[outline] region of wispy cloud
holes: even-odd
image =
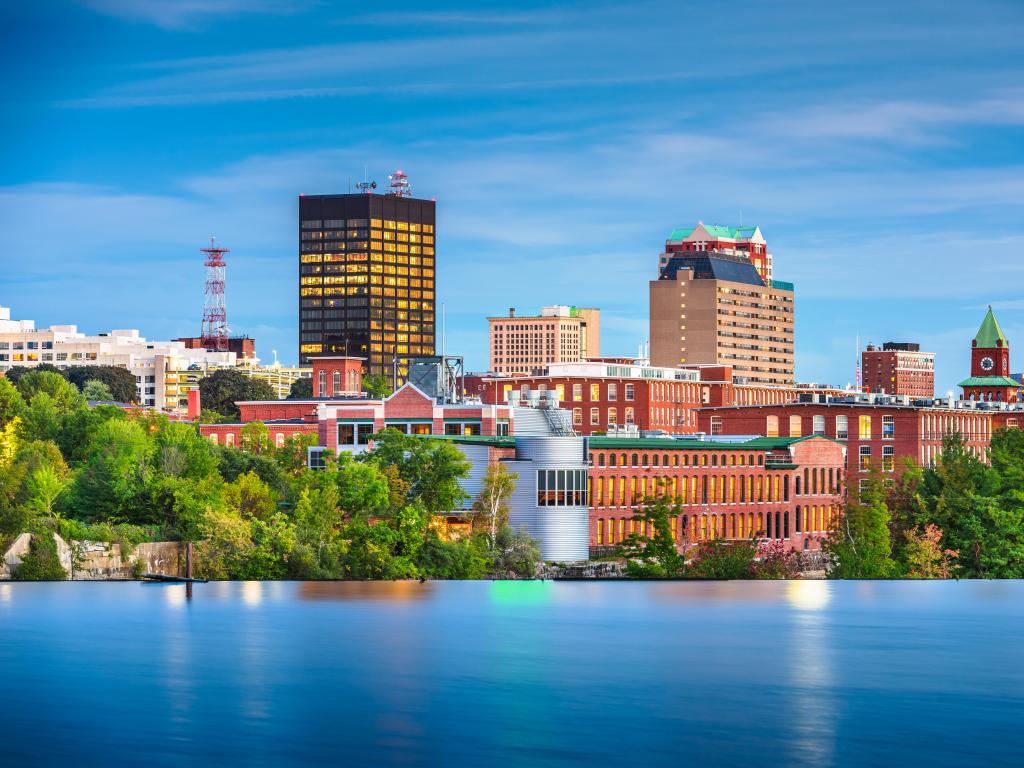
[[[181,30],[211,19],[252,14],[288,14],[305,10],[312,5],[312,0],[77,0],[80,4],[96,12],[132,22],[151,24],[169,30]]]

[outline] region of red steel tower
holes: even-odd
[[[217,247],[212,237],[210,247],[199,249],[207,255],[205,263],[207,270],[201,337],[203,347],[212,351],[228,351],[228,330],[225,299],[226,265],[223,256],[229,249]]]

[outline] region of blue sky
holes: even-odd
[[[41,0],[0,9],[0,62],[4,71],[0,116],[0,303],[40,324],[75,323],[87,331],[136,326],[152,339],[199,332],[204,271],[198,250],[212,234],[230,248],[227,302],[232,329],[255,336],[263,359],[296,360],[296,196],[343,191],[366,170],[380,182],[396,167],[408,171],[417,195],[438,198],[439,297],[447,304],[448,350],[464,353],[471,369],[486,365],[486,315],[561,303],[602,307],[604,354],[632,354],[647,332],[647,284],[670,229],[698,222],[759,224],[775,256],[776,277],[797,283],[797,378],[843,384],[852,380],[856,341],[916,340],[938,353],[937,389],[943,393],[966,373],[970,339],[991,302],[1012,342],[1024,351],[1024,46],[1024,7],[1018,2],[533,3],[355,4],[309,0]]]

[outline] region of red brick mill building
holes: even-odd
[[[756,538],[783,541],[793,550],[816,551],[839,513],[844,485],[845,449],[839,442],[819,435],[796,438],[690,439],[590,437],[590,545],[599,551],[617,544],[633,532],[640,532],[632,517],[646,498],[668,495],[676,500],[681,511],[671,519],[672,534],[681,549],[710,539],[745,540]]]
[[[556,392],[562,408],[571,411],[574,431],[582,435],[602,434],[616,428],[633,427],[641,431],[659,431],[669,434],[694,434],[700,430],[696,409],[709,406],[789,403],[804,393],[840,395],[844,390],[818,385],[773,386],[748,384],[734,380],[731,366],[709,365],[675,368],[663,368],[637,364],[633,359],[601,358],[574,363],[550,364],[543,375],[527,376],[494,376],[479,374],[466,376],[466,393],[479,397],[485,403],[507,403],[510,395],[524,399],[532,393]]]

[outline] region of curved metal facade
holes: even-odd
[[[516,460],[506,462],[508,469],[520,475],[510,503],[509,523],[515,529],[525,528],[539,542],[543,559],[551,561],[575,561],[589,559],[589,505],[540,506],[537,476],[538,471],[557,470],[581,470],[585,473],[588,468],[584,438],[547,436],[530,437],[516,436]],[[584,502],[588,501],[584,492]]]

